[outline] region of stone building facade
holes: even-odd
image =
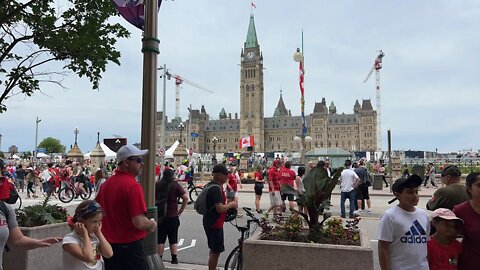
[[[166,129],[166,147],[170,146],[182,136],[185,143],[188,131],[198,133],[198,137],[192,137],[190,147],[196,153],[213,153],[213,138],[217,138],[216,153],[241,152],[247,149],[239,149],[239,139],[253,134],[255,142],[254,152],[298,152],[298,146],[293,142],[293,138],[300,135],[302,124],[301,116],[292,116],[290,111],[286,108],[281,92],[277,106],[272,117],[264,117],[264,83],[263,54],[258,43],[253,15],[251,15],[246,40],[241,51],[240,88],[240,114],[234,113],[233,118],[231,113],[227,113],[223,107],[217,119],[211,119],[204,106],[199,109],[191,110],[189,119],[181,123],[186,127],[190,126],[190,131],[180,130],[179,126],[181,121],[177,119],[167,120]],[[321,102],[316,102],[312,114],[306,112],[307,134],[312,137],[311,145],[307,145],[308,148],[321,147],[339,147],[349,151],[373,151],[377,149],[376,140],[377,115],[369,99],[362,100],[362,104],[357,100],[353,107],[353,113],[347,114],[343,113],[339,114],[333,102],[327,107],[324,97]],[[157,145],[160,145],[162,112],[157,112]]]

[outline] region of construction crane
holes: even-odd
[[[368,74],[363,82],[366,83],[372,74],[375,69],[376,85],[376,96],[377,118],[377,150],[381,152],[382,144],[381,134],[382,136],[381,128],[381,102],[380,79],[380,70],[382,67],[382,60],[385,54],[384,54],[382,50],[378,50],[379,53],[375,59],[374,63]]]
[[[167,75],[169,79],[171,77],[175,78],[175,87],[176,85],[175,94],[175,101],[176,99],[175,108],[175,117],[176,119],[180,119],[180,92],[181,86],[184,82],[192,86],[209,93],[214,93],[214,92],[201,86],[182,77],[178,75],[169,73],[167,71]]]

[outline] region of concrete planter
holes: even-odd
[[[27,250],[19,249],[13,246],[11,247],[9,252],[5,252],[3,256],[3,265],[5,270],[29,270],[40,269],[59,270],[63,269],[63,262],[62,247],[61,242],[50,247],[43,248],[39,248],[32,250]],[[22,227],[20,228],[24,235],[37,239],[42,239],[50,237],[62,237],[71,232],[69,227],[66,222],[56,224],[33,227]]]
[[[368,238],[365,231],[360,230],[361,246],[352,246],[323,244],[303,243],[265,240],[260,240],[260,231],[258,231],[243,243],[244,264],[244,269],[253,270],[273,269],[284,270],[296,269],[309,270],[309,269],[316,270],[320,269],[325,270],[331,269],[336,270],[348,269],[349,270],[357,269],[366,270],[374,269],[373,260],[373,252],[370,247]]]

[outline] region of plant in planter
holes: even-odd
[[[21,227],[34,227],[51,224],[61,223],[67,221],[67,210],[63,207],[56,205],[52,205],[48,204],[49,199],[50,201],[50,196],[47,196],[42,202],[37,204],[25,207],[21,209],[16,209],[16,214],[18,225]]]
[[[324,163],[321,161],[304,177],[303,181],[305,192],[297,201],[304,204],[309,214],[301,213],[293,209],[291,209],[295,214],[303,217],[306,221],[311,232],[317,232],[321,230],[322,225],[319,221],[319,217],[323,214],[329,203],[329,198],[337,183],[343,169],[343,167],[337,169],[333,175],[329,177],[324,167]],[[290,193],[297,193],[290,185],[282,185],[281,188],[283,192]],[[331,216],[324,216],[324,220]]]

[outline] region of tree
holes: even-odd
[[[33,154],[29,151],[25,151],[27,152],[23,152],[23,154],[21,156],[22,159],[29,159],[32,155]]]
[[[63,146],[59,140],[52,137],[48,137],[44,139],[43,139],[38,146],[38,148],[45,148],[47,153],[64,153],[65,151],[65,146]]]
[[[75,73],[80,77],[86,76],[90,81],[94,89],[98,89],[100,80],[108,62],[113,62],[119,65],[120,52],[113,48],[118,38],[129,37],[129,33],[122,25],[107,22],[108,18],[118,14],[110,0],[80,0],[6,1],[0,0],[0,84],[4,90],[0,92],[0,113],[6,111],[5,100],[14,95],[20,94],[31,96],[34,91],[40,91],[42,83],[52,83],[64,88],[61,81],[70,71]],[[58,62],[62,64],[55,70],[52,62]]]

